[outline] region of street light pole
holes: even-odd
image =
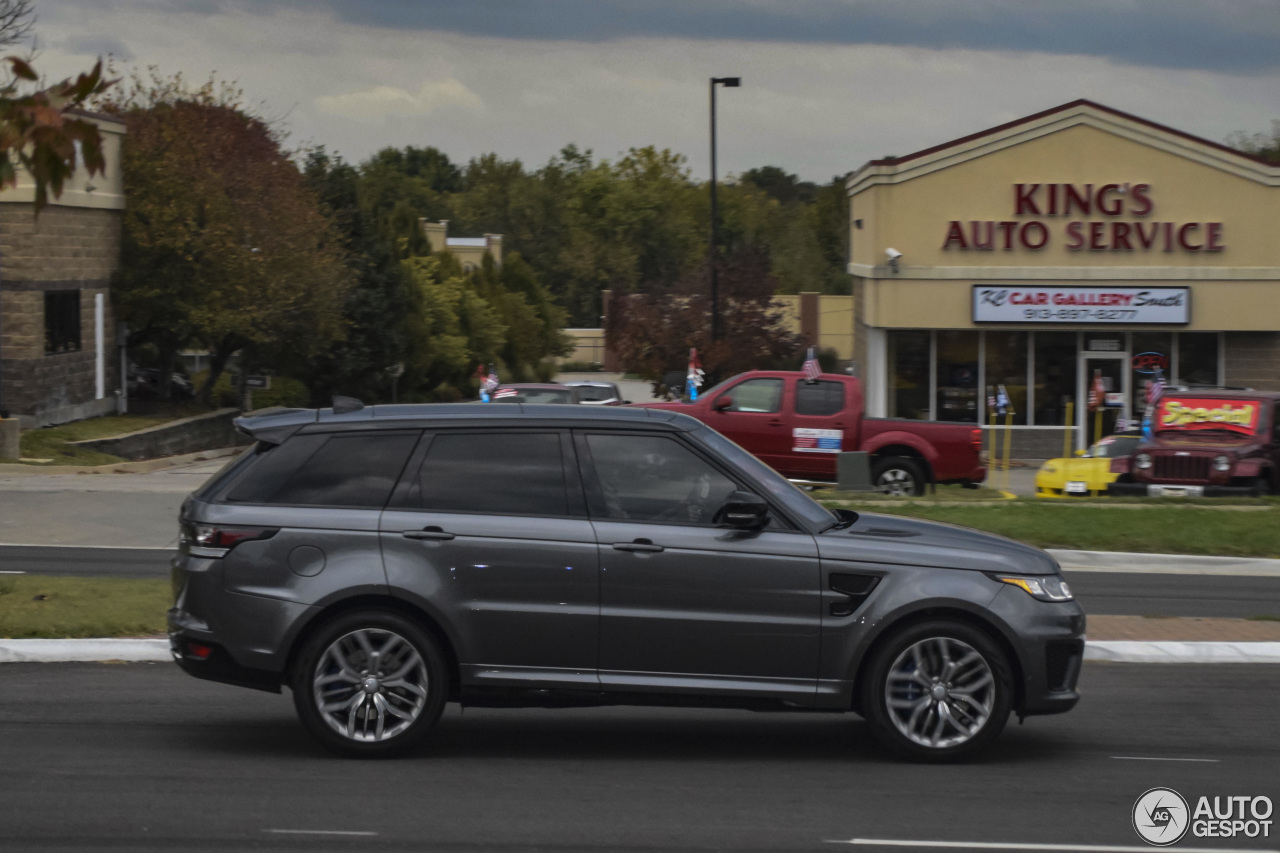
[[[716,88],[717,84],[727,87],[741,87],[741,77],[711,77],[710,82],[710,149],[711,169],[710,192],[711,228],[710,237],[710,259],[711,337],[713,342],[718,341],[720,336],[718,278],[717,264],[718,258],[718,219],[717,196]]]

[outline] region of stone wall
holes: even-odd
[[[36,218],[29,203],[0,203],[0,405],[22,419],[25,427],[60,423],[109,412],[116,407],[115,391],[121,386],[114,314],[109,296],[110,277],[118,262],[121,214],[118,210],[49,206]],[[45,292],[61,290],[80,290],[80,350],[70,352],[45,354]],[[95,295],[105,293],[104,330],[105,397],[96,399]]]
[[[1225,337],[1225,384],[1229,386],[1243,386],[1257,390],[1280,391],[1280,332],[1226,332]]]
[[[132,460],[148,459],[249,444],[251,440],[234,429],[233,421],[240,413],[236,409],[228,408],[115,437],[74,442],[75,445]]]

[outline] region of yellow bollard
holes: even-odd
[[[1064,450],[1063,457],[1068,458],[1072,456],[1071,442],[1072,432],[1073,401],[1068,401],[1066,405],[1066,411],[1064,435]]]
[[[999,470],[998,435],[998,421],[996,413],[992,412],[989,416],[990,422],[990,427],[988,431],[988,444],[989,480],[995,487],[999,488],[998,474]]]
[[[1007,492],[1011,489],[1011,464],[1010,460],[1011,454],[1011,449],[1012,423],[1013,413],[1011,408],[1006,417],[1004,449],[1005,447],[1004,470],[1004,487]]]
[[[1102,439],[1102,427],[1103,409],[1101,405],[1099,405],[1096,410],[1095,419],[1095,429],[1093,442],[1086,442],[1087,445]]]

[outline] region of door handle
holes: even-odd
[[[777,419],[773,419],[768,422],[770,426],[784,426],[785,424],[783,420]]]
[[[658,545],[647,539],[638,539],[632,542],[628,542],[613,543],[612,548],[619,551],[638,552],[660,552],[664,551],[664,546]]]
[[[439,526],[431,526],[421,530],[408,530],[402,531],[401,535],[406,538],[417,540],[438,540],[445,541],[455,539],[455,534],[443,531]]]

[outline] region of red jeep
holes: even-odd
[[[1137,445],[1131,455],[1112,459],[1111,471],[1120,475],[1107,491],[1113,495],[1192,496],[1254,496],[1280,490],[1280,393],[1191,388],[1169,390],[1159,400],[1152,420],[1150,437]]]

